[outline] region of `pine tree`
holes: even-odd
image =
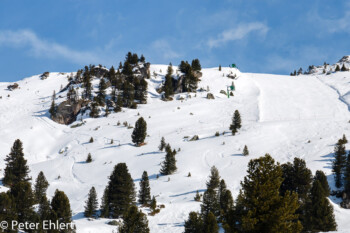
[[[245,145],[243,150],[243,154],[244,156],[248,156],[249,154],[249,152],[247,146]]]
[[[15,207],[17,215],[18,215],[18,221],[23,222],[31,220],[35,214],[33,206],[35,201],[34,200],[34,195],[32,190],[31,185],[28,181],[20,181],[15,183],[11,186],[10,193],[13,197]]]
[[[154,211],[156,209],[157,205],[156,199],[153,195],[150,205],[151,210]]]
[[[220,214],[220,208],[218,200],[217,193],[214,189],[210,188],[206,190],[203,195],[203,201],[201,205],[201,213],[204,219],[210,212],[212,213],[216,216],[219,216]]]
[[[299,206],[298,201],[298,197],[296,193],[291,194],[288,190],[283,197],[280,194],[280,187],[283,181],[282,174],[282,169],[278,164],[276,165],[274,160],[270,155],[266,154],[265,156],[257,159],[251,160],[248,165],[247,175],[241,183],[242,188],[239,197],[238,195],[237,205],[242,206],[240,216],[239,224],[244,232],[269,232],[273,233],[282,232],[286,232],[291,233],[300,232],[302,227],[301,223],[297,219],[298,217],[295,213]]]
[[[162,137],[161,140],[159,147],[158,147],[160,151],[163,151],[165,149],[166,145],[166,143],[164,137]]]
[[[323,188],[324,190],[325,195],[327,198],[330,194],[330,188],[328,183],[327,178],[324,172],[320,170],[317,170],[315,174],[314,180],[318,180]],[[350,162],[349,159],[350,159],[348,154],[348,162]],[[345,179],[345,184],[346,182],[346,177]]]
[[[132,135],[132,142],[136,144],[136,146],[141,146],[139,145],[143,144],[147,134],[147,124],[143,117],[141,117],[136,121],[135,126]]]
[[[148,225],[148,221],[146,215],[141,212],[143,211],[139,211],[137,207],[135,206],[131,206],[123,217],[123,225],[119,228],[119,232],[122,233],[149,233],[150,231]]]
[[[339,142],[343,144],[347,144],[348,142],[347,138],[346,137],[344,133],[342,139],[339,140]]]
[[[218,191],[218,198],[220,210],[220,217],[221,221],[224,221],[229,213],[233,208],[233,199],[230,190],[227,190],[227,188],[224,180],[222,179],[220,182],[219,188]]]
[[[110,180],[108,184],[108,196],[109,210],[113,218],[117,218],[123,215],[128,209],[135,201],[135,190],[133,181],[127,167],[125,163],[118,163],[114,168],[113,172],[109,178]]]
[[[160,173],[163,175],[169,175],[173,173],[177,170],[176,163],[175,155],[171,148],[169,144],[166,145],[165,150],[166,152],[165,159],[162,164],[161,167]]]
[[[90,117],[95,118],[97,118],[99,113],[98,106],[99,105],[95,102],[92,102],[91,105]]]
[[[120,112],[121,111],[123,106],[123,102],[122,95],[119,93],[117,97],[117,99],[116,106],[114,111],[116,112]]]
[[[38,211],[39,217],[41,221],[39,222],[42,223],[43,221],[44,220],[50,220],[52,216],[52,212],[49,201],[48,200],[46,196],[43,196],[40,203],[39,202]],[[41,230],[43,227],[42,225]]]
[[[345,65],[344,62],[341,69],[341,71],[345,72],[343,71],[348,71],[348,70]]]
[[[164,92],[164,96],[167,100],[174,92],[173,91],[174,88],[173,85],[173,77],[172,79],[173,69],[171,63],[170,63],[168,67],[166,77],[165,75]]]
[[[28,177],[29,169],[27,164],[27,160],[24,157],[22,143],[18,138],[14,143],[12,148],[10,154],[6,156],[5,160],[6,164],[3,181],[2,181],[5,186],[11,186],[19,182],[23,181],[27,181],[32,179]]]
[[[70,203],[68,198],[64,192],[57,189],[56,190],[54,196],[51,201],[51,206],[52,210],[57,217],[57,219],[59,222],[59,224],[64,223],[71,223],[72,221],[72,211],[71,213]]]
[[[89,192],[87,201],[84,203],[86,203],[85,207],[84,216],[87,217],[97,217],[97,210],[98,206],[97,195],[96,191],[94,187],[92,187]]]
[[[201,197],[198,191],[197,189],[196,194],[194,198],[195,201],[200,202]]]
[[[188,220],[186,220],[184,225],[185,229],[184,233],[202,233],[203,231],[203,222],[201,217],[197,212],[193,212],[193,211],[189,213],[189,215]]]
[[[350,197],[350,151],[347,156],[346,164],[345,168],[344,177],[344,191],[346,195],[347,199],[349,199]],[[324,186],[324,183],[323,185],[321,181],[322,186]],[[329,195],[329,191],[328,193],[327,197]]]
[[[35,200],[36,203],[41,203],[44,198],[46,198],[46,192],[49,185],[48,181],[47,180],[42,171],[41,170],[39,174],[38,174],[34,188]]]
[[[92,162],[92,158],[91,153],[88,153],[87,160],[86,158],[86,163],[91,163]]]
[[[340,71],[340,67],[337,63],[336,69],[335,67],[335,72],[336,72]]]
[[[223,70],[222,69],[221,65],[219,65],[219,71]]]
[[[110,215],[109,207],[108,194],[109,196],[108,186],[107,186],[104,191],[104,193],[102,197],[100,209],[101,209],[100,217],[103,217],[108,218]]]
[[[346,153],[344,143],[343,145],[340,139],[336,145],[334,149],[335,153],[335,159],[333,160],[332,169],[333,173],[334,171],[335,185],[337,188],[341,188],[343,184],[342,179],[343,170],[344,170],[346,163]]]
[[[89,141],[89,143],[93,143],[94,141],[93,137],[91,137]]]
[[[145,63],[145,58],[143,54],[141,54],[141,56],[139,60],[140,62]]]
[[[310,196],[310,200],[308,204],[307,209],[310,213],[309,214],[310,218],[308,219],[308,223],[305,227],[307,231],[316,232],[335,231],[337,227],[334,216],[333,209],[326,196],[324,189],[319,181],[315,179],[312,186]]]
[[[51,118],[56,117],[57,113],[57,107],[55,103],[55,101],[53,98],[50,109],[49,110],[49,111]]]
[[[110,113],[109,110],[108,106],[106,104],[105,113],[105,117],[108,117],[109,113]]]
[[[124,102],[123,105],[126,107],[131,107],[134,102],[134,96],[135,92],[134,87],[129,81],[124,81],[122,87],[123,92],[122,93],[122,98]]]
[[[15,206],[13,199],[9,193],[1,192],[0,195],[0,217],[1,221],[5,221],[9,223],[12,221],[13,221],[17,220],[17,216]]]
[[[150,191],[149,180],[148,175],[146,171],[144,171],[142,175],[141,181],[140,182],[139,199],[140,200],[138,200],[141,205],[149,205],[151,201]]]
[[[201,69],[201,67],[199,59],[196,59],[192,60],[191,66],[193,71],[200,71]]]
[[[203,226],[203,232],[206,233],[218,233],[219,231],[219,227],[217,223],[215,215],[212,212],[208,212],[210,213],[204,217]]]
[[[234,115],[232,119],[232,124],[230,125],[230,129],[232,133],[232,135],[236,135],[234,134],[237,133],[238,129],[240,129],[241,127],[241,119],[240,114],[238,110],[235,110]]]
[[[206,183],[207,187],[207,189],[211,189],[215,190],[219,187],[220,181],[220,177],[218,169],[214,166],[212,166],[210,171],[211,173],[209,177],[209,181]]]

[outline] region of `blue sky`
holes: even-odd
[[[223,0],[219,1],[201,0],[179,0],[175,1],[155,0],[135,0],[131,1],[123,0],[104,1],[90,0],[37,0],[33,1],[23,0],[0,0],[0,81],[14,81],[46,71],[72,72],[88,64],[116,65],[123,60],[128,51],[144,54],[146,60],[154,64],[167,64],[171,61],[175,66],[182,60],[200,59],[203,67],[226,66],[235,62],[242,71],[268,73],[289,74],[292,70],[314,64],[318,65],[324,62],[334,63],[344,55],[350,54],[350,3],[346,1],[329,1],[320,0],[308,1],[296,0],[292,1],[274,0]]]

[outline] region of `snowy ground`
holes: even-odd
[[[350,72],[341,72],[330,75],[318,75],[290,77],[278,75],[242,73],[234,69],[224,68],[219,72],[217,68],[205,69],[199,87],[208,88],[214,94],[215,100],[206,99],[207,91],[191,93],[191,98],[186,94],[180,94],[186,99],[167,102],[161,101],[155,89],[161,82],[168,66],[160,65],[151,65],[151,74],[155,72],[161,75],[149,79],[148,105],[140,105],[137,110],[125,109],[120,113],[113,113],[107,118],[85,119],[86,123],[80,127],[73,128],[50,121],[48,112],[53,90],[59,91],[60,86],[67,84],[67,74],[51,73],[49,79],[41,80],[37,75],[18,82],[20,89],[12,91],[7,90],[8,83],[0,83],[0,169],[5,168],[4,158],[8,154],[15,139],[20,138],[24,145],[25,156],[29,163],[32,176],[34,180],[39,172],[43,171],[50,184],[47,194],[51,197],[56,189],[62,190],[68,195],[76,224],[79,232],[116,232],[116,227],[106,225],[107,219],[89,221],[83,217],[84,204],[91,186],[95,186],[100,200],[112,169],[118,162],[126,162],[137,187],[143,171],[147,171],[150,177],[151,193],[155,195],[159,204],[164,204],[166,208],[154,217],[148,216],[151,233],[174,232],[182,232],[184,222],[190,211],[199,210],[201,204],[193,200],[197,190],[203,193],[211,165],[216,165],[235,198],[240,188],[240,181],[245,177],[248,160],[270,153],[279,163],[291,162],[295,156],[305,159],[309,168],[314,172],[320,168],[327,174],[330,185],[335,187],[331,173],[331,162],[334,144],[344,134],[350,137],[349,111],[350,97]],[[175,148],[182,148],[176,156],[178,171],[168,179],[167,175],[156,179],[165,153],[157,151],[162,136]],[[132,130],[116,123],[126,121],[132,125],[141,116],[145,117],[148,127],[147,145],[135,148],[131,143]],[[339,200],[332,199],[334,206],[339,232],[350,232],[350,211],[339,208]],[[233,112],[237,109],[241,112],[243,127],[236,136],[231,136],[228,130]],[[235,96],[228,98],[219,92],[234,81],[225,76],[232,71],[238,74],[238,79],[234,80],[236,88]],[[241,156],[244,145],[248,146],[250,153],[248,157]],[[198,135],[200,140],[191,142],[184,137]],[[93,162],[88,164],[84,162],[88,153],[92,154]],[[88,143],[90,137],[94,137],[94,143]],[[221,132],[219,137],[213,136],[217,131]],[[109,144],[112,138],[115,144]],[[192,176],[186,177],[190,171]]]

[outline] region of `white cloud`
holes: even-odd
[[[153,51],[151,52],[159,54],[161,56],[165,59],[170,59],[177,58],[181,57],[181,54],[173,49],[169,43],[169,42],[163,39],[159,39],[159,40],[154,41],[151,45]]]
[[[67,47],[54,42],[50,42],[40,38],[31,30],[20,30],[16,31],[6,30],[2,30],[0,33],[0,46],[8,46],[18,48],[29,48],[30,54],[36,57],[53,58],[63,58],[75,63],[82,64],[86,64],[93,63],[99,60],[97,56],[92,53],[88,52],[74,50]]]
[[[265,24],[258,22],[252,22],[254,23],[241,24],[234,28],[229,29],[224,31],[217,36],[217,38],[213,39],[209,39],[207,43],[210,48],[219,47],[224,44],[230,41],[240,40],[244,38],[253,32],[257,32],[261,34],[263,36],[265,36],[269,29]]]

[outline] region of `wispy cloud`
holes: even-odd
[[[265,36],[269,29],[264,23],[258,22],[254,22],[250,23],[246,23],[238,25],[237,27],[226,30],[221,33],[214,40],[213,38],[209,39],[207,43],[210,48],[219,47],[226,43],[230,41],[240,40],[243,39],[251,33],[253,32],[257,32],[263,36]]]
[[[51,58],[51,59],[58,58],[62,58],[78,64],[86,64],[93,63],[99,60],[97,56],[90,52],[78,51],[57,43],[48,41],[40,38],[31,30],[19,30],[15,31],[7,30],[2,30],[0,33],[0,46],[6,46],[18,48],[27,48],[32,56],[38,57]]]
[[[159,54],[162,58],[167,59],[172,59],[181,57],[181,54],[173,49],[167,40],[163,39],[158,39],[151,44],[152,52],[155,53]]]

